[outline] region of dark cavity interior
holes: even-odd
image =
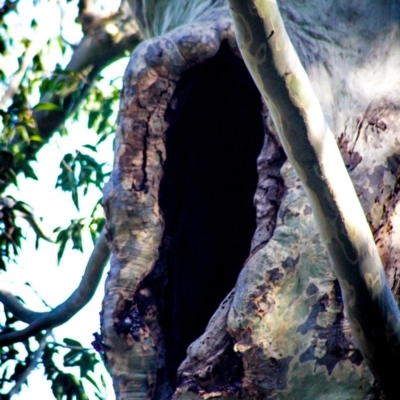
[[[175,382],[177,368],[186,356],[187,346],[203,333],[210,318],[224,298],[234,286],[239,272],[249,254],[250,244],[256,225],[256,217],[253,199],[257,184],[256,160],[262,146],[264,133],[261,98],[243,63],[224,42],[215,57],[189,70],[180,80],[166,117],[169,125],[166,135],[167,159],[165,163],[165,172],[160,189],[160,204],[165,220],[165,228],[163,244],[160,250],[160,260],[167,268],[167,284],[162,295],[161,321],[166,343],[167,373],[172,386]]]

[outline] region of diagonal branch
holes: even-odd
[[[9,392],[8,395],[10,399],[14,394],[18,394],[22,386],[26,381],[30,373],[35,369],[37,364],[39,360],[42,355],[47,343],[47,338],[51,332],[49,329],[43,336],[40,341],[38,349],[35,351],[33,356],[25,369],[18,377],[15,384]]]
[[[21,63],[18,69],[12,78],[7,90],[0,100],[0,109],[5,109],[7,104],[13,97],[17,92],[19,88],[21,82],[26,72],[26,71],[33,59],[38,53],[46,42],[48,38],[45,34],[45,25],[39,24],[36,29],[34,33],[32,41],[29,44],[26,50]]]
[[[288,36],[275,0],[229,0],[241,52],[248,68],[267,103],[285,150],[304,185],[312,206],[316,221],[325,241],[335,273],[340,282],[347,314],[356,341],[371,370],[382,385],[390,398],[398,398],[398,362],[400,354],[400,313],[389,286],[371,232],[334,138],[324,118],[320,104],[312,89],[309,79]]]
[[[23,304],[17,297],[7,290],[0,288],[0,301],[8,311],[9,311],[19,320],[26,323],[30,323],[42,316],[42,315],[46,313],[40,312],[36,312],[31,310],[23,305]]]
[[[80,104],[85,97],[101,70],[113,62],[125,56],[126,52],[131,51],[141,42],[142,38],[139,32],[127,5],[123,2],[119,11],[112,15],[94,17],[91,13],[90,23],[86,23],[85,28],[86,33],[74,52],[69,63],[66,67],[65,72],[71,72],[71,78],[64,74],[59,78],[63,80],[62,91],[47,93],[40,99],[40,103],[53,103],[60,106],[59,110],[50,111],[36,110],[33,114],[40,134],[44,140],[43,145]]]
[[[0,334],[0,347],[8,345],[25,340],[30,337],[35,335],[41,331],[52,329],[65,323],[86,305],[93,296],[97,288],[108,260],[110,252],[106,242],[104,229],[97,241],[93,251],[86,266],[84,274],[78,287],[68,299],[54,309],[48,312],[38,313],[30,310],[21,304],[17,298],[7,291],[0,290],[0,300],[10,312],[22,321],[30,323],[27,327],[22,330],[4,334]]]

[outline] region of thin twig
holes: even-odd
[[[35,294],[43,304],[46,307],[50,309],[52,309],[55,307],[50,306],[40,295],[36,289],[28,282],[24,282],[26,283],[24,285],[28,286]]]

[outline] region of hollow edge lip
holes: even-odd
[[[163,36],[144,41],[133,52],[124,76],[124,90],[131,89],[131,96],[139,101],[141,92],[136,90],[146,78],[147,73],[155,74],[156,79],[167,79],[172,82],[176,82],[186,70],[214,56],[218,51],[222,42],[226,40],[233,52],[241,57],[237,45],[234,33],[232,20],[225,15],[215,21],[190,24],[177,28]],[[111,280],[119,279],[121,268],[109,274],[106,284],[106,294],[103,301],[102,320],[102,332],[104,341],[108,342],[106,330],[114,330],[114,325],[111,321],[115,319],[118,300],[125,297],[122,293],[118,294],[109,290]],[[125,172],[119,168],[118,157],[115,157],[112,174],[104,189],[104,198],[103,202],[106,212],[112,209],[113,201],[117,201],[117,207],[121,208],[129,196],[123,195],[117,200],[114,195],[117,187],[123,179]],[[118,376],[113,377],[115,390],[118,394],[123,385],[127,390],[133,385],[128,383],[128,375],[135,376],[135,372],[143,372],[131,368],[128,374],[118,370]],[[117,288],[122,288],[132,295],[138,287],[140,282],[151,270],[158,258],[156,257],[148,266],[147,270],[142,272],[134,281],[136,282],[128,288],[124,287],[124,283],[113,285]],[[118,234],[118,227],[111,216],[106,225],[108,232],[109,243],[113,253],[112,260],[116,257],[114,242]],[[126,141],[120,136],[128,133],[119,128],[117,132],[115,151],[115,155]],[[147,125],[155,111],[151,105],[139,104],[148,112]],[[112,348],[118,352],[127,350],[114,345],[107,343],[106,357]],[[157,366],[157,355],[153,354],[146,362]],[[169,53],[159,49],[168,49],[179,57],[168,57]],[[111,370],[113,366],[119,368],[109,356],[108,358]],[[120,338],[114,332],[112,335],[117,342]],[[147,386],[151,386],[148,379],[155,379],[146,376]],[[142,350],[148,349],[147,345],[141,345]],[[160,219],[160,229],[163,230],[163,223]],[[149,88],[144,81],[143,88]],[[166,101],[171,101],[172,95]],[[152,53],[155,57],[148,57]],[[126,254],[126,259],[131,258]],[[158,248],[154,251],[158,254]],[[109,297],[114,297],[114,301]]]

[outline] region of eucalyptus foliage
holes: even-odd
[[[119,84],[117,80],[106,82],[100,73],[101,67],[89,79],[88,72],[64,67],[87,38],[82,31],[78,43],[69,43],[64,36],[72,27],[76,32],[79,28],[74,19],[79,20],[80,8],[77,3],[69,1],[59,1],[59,27],[58,32],[43,33],[45,26],[40,27],[37,18],[40,12],[54,13],[54,4],[43,2],[16,1],[4,1],[0,9],[0,122],[2,133],[0,137],[0,269],[3,276],[18,263],[18,254],[23,250],[25,243],[25,230],[21,221],[25,220],[37,235],[36,246],[40,246],[40,239],[53,242],[59,247],[58,263],[68,247],[83,252],[82,236],[89,233],[94,242],[105,223],[99,200],[94,206],[92,214],[72,221],[68,226],[54,228],[54,232],[44,233],[34,211],[25,200],[12,197],[6,193],[10,186],[18,187],[19,177],[38,180],[35,170],[38,151],[47,144],[50,137],[41,127],[41,122],[36,116],[46,114],[46,120],[51,122],[61,111],[65,118],[51,134],[64,136],[69,134],[65,122],[68,117],[74,120],[87,120],[88,129],[97,133],[98,140],[63,156],[60,162],[60,172],[54,187],[71,194],[71,200],[78,209],[81,200],[91,186],[101,189],[109,173],[110,165],[100,161],[96,155],[97,146],[106,140],[115,129],[116,117],[119,95]],[[38,364],[44,368],[45,377],[52,381],[52,390],[56,399],[88,399],[81,379],[92,385],[98,398],[104,398],[103,384],[92,374],[99,357],[93,349],[85,349],[74,339],[64,339],[64,344],[57,343],[51,333],[42,333],[19,344],[0,348],[0,397],[6,399],[17,393],[31,370]],[[5,309],[0,316],[0,328],[2,333],[11,333],[20,328],[16,317]],[[62,364],[58,361],[60,348],[63,360]],[[71,20],[65,20],[64,13],[69,13]],[[38,38],[41,34],[46,38],[41,43]],[[74,367],[79,367],[80,372],[77,376]],[[117,58],[124,56],[123,51]]]

